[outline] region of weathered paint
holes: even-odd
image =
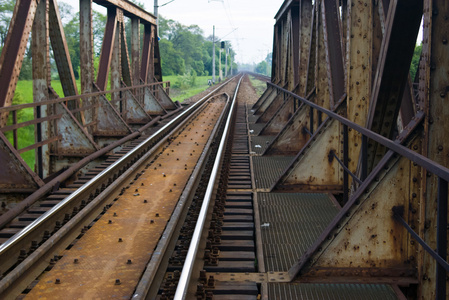
[[[302,148],[309,139],[310,137],[307,133],[302,130],[303,127],[309,127],[310,123],[309,116],[310,112],[311,111],[304,106],[302,108],[297,110],[292,117],[269,146],[265,152],[265,154],[270,155],[296,155]]]
[[[424,11],[425,21],[424,29],[429,33],[423,45],[423,68],[420,74],[425,89],[419,94],[424,96],[423,102],[426,113],[424,133],[423,154],[427,156],[434,161],[449,168],[449,135],[447,123],[449,116],[449,108],[447,104],[449,97],[449,77],[448,73],[449,63],[449,48],[447,41],[449,37],[449,2],[440,0],[427,1]],[[432,176],[423,168],[423,214],[424,220],[420,223],[424,239],[434,250],[437,245],[436,241],[437,221],[437,176]],[[422,258],[423,278],[419,295],[419,299],[430,299],[435,298],[436,267],[435,260],[424,252]]]
[[[353,122],[363,126],[366,124],[370,101],[371,85],[372,81],[371,76],[371,66],[374,52],[373,49],[373,2],[370,0],[357,1],[353,0],[349,0],[348,6],[349,12],[348,22],[350,22],[348,38],[347,63],[348,82],[346,91],[347,95],[347,118]],[[359,157],[361,149],[361,135],[355,131],[349,131],[349,155],[350,159],[348,168],[355,174],[359,161]]]
[[[330,120],[325,122],[322,129],[317,129],[317,132],[300,152],[292,163],[272,188],[276,189],[313,190],[324,190],[337,191],[341,190],[343,181],[343,170],[335,158],[331,157],[332,152],[341,157],[343,146],[340,142],[339,136],[343,126],[338,122],[334,120]]]
[[[6,39],[0,58],[0,82],[3,82],[0,85],[0,107],[9,106],[11,105],[19,76],[30,32],[31,31],[37,4],[37,0],[18,0],[16,3]],[[0,116],[0,126],[2,127],[6,125],[8,116],[8,113],[2,113]]]

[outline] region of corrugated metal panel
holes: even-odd
[[[257,193],[260,212],[262,239],[265,265],[267,271],[287,271],[312,244],[334,217],[338,211],[334,204],[329,198],[327,194],[309,193]]]
[[[342,300],[378,300],[390,300],[397,299],[397,297],[390,285],[370,284],[317,284],[299,283],[301,284],[268,283],[268,299],[273,300],[291,299],[318,300],[323,300],[328,299],[333,300],[337,299]]]

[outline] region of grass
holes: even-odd
[[[197,76],[194,83],[189,86],[183,86],[181,80],[182,82],[184,76],[174,75],[176,76],[164,76],[163,79],[165,81],[170,81],[170,96],[173,101],[177,101],[182,102],[187,99],[205,90],[209,87],[208,84],[208,79],[211,79],[211,76]]]
[[[164,76],[162,80],[171,82],[170,95],[173,101],[177,101],[181,102],[188,98],[201,92],[208,88],[208,84],[207,83],[211,76],[197,76],[191,85],[183,83],[186,79],[186,76]],[[15,105],[33,102],[33,84],[32,80],[20,80],[17,84],[13,105]],[[35,143],[35,130],[34,125],[30,125],[17,130],[18,142],[18,149],[22,149]],[[17,112],[18,123],[29,121],[34,119],[34,111],[31,107]],[[35,151],[31,150],[21,154],[21,156],[33,171],[35,168]],[[52,80],[51,84],[53,88],[60,97],[64,96],[62,87],[59,80]],[[13,132],[11,131],[4,134],[13,145]],[[9,117],[8,125],[12,125],[12,113]],[[77,80],[78,91],[81,91],[80,86],[80,81]],[[187,78],[188,79],[192,82],[192,78]]]
[[[249,76],[250,81],[253,86],[254,87],[257,94],[260,97],[266,89],[267,87],[266,82],[259,80],[252,76]]]

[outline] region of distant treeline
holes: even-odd
[[[163,75],[182,75],[187,74],[197,76],[207,76],[212,74],[212,37],[204,37],[202,29],[195,25],[187,26],[173,20],[167,20],[160,16],[159,25],[159,31],[160,39],[159,43],[161,58]],[[80,60],[79,37],[79,12],[75,13],[73,7],[63,2],[59,2],[59,9],[63,24],[68,47],[76,79],[79,79]],[[99,59],[106,20],[106,15],[94,10],[93,14],[94,62],[96,68],[98,65]],[[15,4],[15,0],[2,0],[0,3],[0,53],[5,42],[9,23],[11,19]],[[31,54],[31,43],[28,43],[19,80],[27,80],[32,79]],[[232,62],[234,70],[237,70],[237,66],[234,62],[235,53],[231,44],[227,41],[227,48],[229,48],[228,65],[228,73]],[[219,73],[219,56],[220,42],[219,37],[215,37],[216,43],[216,73],[217,77]],[[58,79],[58,74],[51,50],[50,55],[53,79]],[[130,48],[130,20],[127,21],[125,25],[128,44]],[[225,62],[225,51],[222,50],[222,69],[224,74]],[[141,6],[138,2],[134,1]]]

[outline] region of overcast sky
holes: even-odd
[[[244,63],[257,63],[264,59],[268,53],[272,51],[274,17],[284,0],[175,0],[169,4],[170,0],[158,0],[159,10],[159,14],[168,19],[172,19],[186,25],[191,25],[195,24],[202,28],[206,37],[212,34],[214,24],[216,36],[225,40],[229,40],[237,54],[236,57],[237,62]],[[154,0],[139,0],[145,3],[145,9],[153,14],[154,6]],[[78,12],[79,0],[60,0],[57,2],[65,2],[69,4]]]

